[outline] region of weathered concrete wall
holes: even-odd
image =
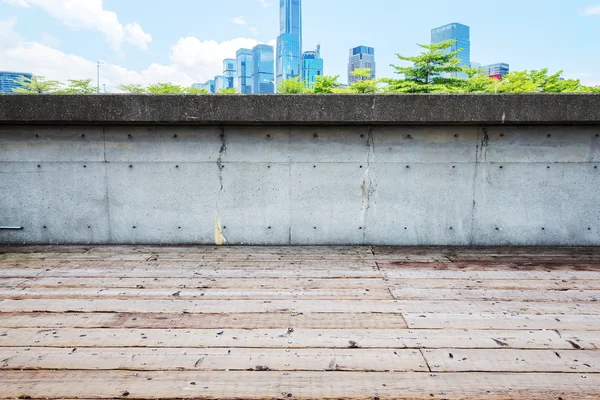
[[[588,111],[594,118],[569,121],[561,110],[552,121],[552,110],[544,106],[545,101],[529,96],[537,121],[515,120],[516,111],[509,111],[507,96],[479,96],[488,104],[496,99],[505,105],[504,118],[481,124],[475,112],[471,121],[462,121],[449,115],[428,124],[423,117],[451,97],[464,104],[478,100],[476,96],[430,96],[431,107],[417,111],[391,107],[401,100],[390,96],[317,97],[326,111],[330,100],[339,112],[287,120],[285,109],[264,111],[277,116],[266,122],[248,116],[246,122],[237,120],[219,124],[202,119],[192,123],[176,114],[169,120],[135,122],[94,110],[86,125],[51,119],[54,97],[33,97],[49,104],[21,119],[15,118],[10,101],[24,108],[24,96],[2,96],[0,114],[0,226],[22,226],[23,230],[0,230],[0,243],[8,243],[301,244],[481,245],[600,245],[600,107]],[[377,123],[354,116],[354,124],[335,123],[349,112],[345,101],[379,101],[387,111]],[[598,103],[599,96],[568,96],[572,104],[565,105],[563,96],[539,96],[565,108],[581,109]],[[161,113],[182,98],[118,96],[119,102],[164,102]],[[232,96],[231,105],[282,98],[285,104],[292,97],[264,96],[255,99]],[[219,102],[219,115],[225,115],[226,97],[205,96]],[[56,97],[62,107],[78,97]],[[111,106],[113,98],[89,96]],[[421,97],[414,97],[420,107],[428,107]],[[70,111],[77,122],[85,116]],[[152,117],[152,109],[144,108],[143,115]],[[370,112],[383,113],[375,107]]]

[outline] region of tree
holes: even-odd
[[[86,79],[84,80],[69,80],[69,83],[67,87],[60,90],[55,93],[59,94],[82,94],[84,95],[97,93],[97,87],[91,86],[92,79]]]
[[[153,94],[161,95],[170,94],[185,94],[185,89],[178,85],[170,83],[158,83],[148,86],[147,89],[148,93]]]
[[[36,76],[29,78],[22,76],[20,78],[14,81],[17,85],[17,87],[13,89],[13,93],[24,94],[49,94],[56,93],[59,89],[62,84],[58,81],[54,80],[46,80],[46,78],[42,76]]]
[[[118,86],[119,89],[127,93],[136,94],[142,94],[147,93],[147,91],[142,85],[136,84],[132,84],[126,85],[128,84],[123,84]]]
[[[588,88],[582,85],[579,80],[573,79],[561,79],[562,71],[549,75],[546,68],[541,70],[534,70],[518,71],[512,72],[504,76],[501,83],[496,87],[496,93],[559,93],[587,91]]]
[[[339,75],[334,76],[317,76],[316,81],[313,86],[313,92],[319,94],[327,94],[334,93],[334,89],[339,87],[341,85],[338,81]]]
[[[395,70],[395,73],[404,75],[405,79],[388,79],[382,80],[388,84],[388,92],[413,93],[454,92],[464,84],[463,79],[455,77],[451,77],[451,74],[464,73],[469,72],[467,68],[460,65],[462,61],[458,58],[458,54],[464,49],[460,49],[450,52],[450,48],[455,44],[456,40],[450,40],[428,45],[418,44],[423,50],[420,55],[411,57],[397,54],[398,58],[403,61],[408,61],[414,65],[406,67],[391,65]]]
[[[208,90],[199,88],[189,87],[190,88],[185,88],[185,93],[195,95],[201,95],[208,94]]]
[[[357,68],[351,72],[351,76],[359,78],[359,81],[354,82],[350,85],[350,89],[355,93],[375,93],[379,91],[378,85],[378,81],[374,79],[371,79],[371,68]]]
[[[278,93],[285,94],[300,94],[309,93],[310,91],[306,86],[304,81],[299,77],[295,77],[297,78],[292,78],[284,80],[279,83],[278,89]]]

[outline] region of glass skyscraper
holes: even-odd
[[[351,74],[355,69],[360,68],[371,68],[371,75],[370,79],[375,79],[376,75],[375,50],[373,47],[360,46],[350,49],[348,69],[348,80],[349,84],[353,83],[361,79],[353,76]]]
[[[502,78],[510,72],[510,68],[509,64],[505,63],[498,63],[482,66],[479,69],[483,70],[483,74],[489,76],[498,78]]]
[[[457,56],[461,61],[460,66],[469,68],[471,65],[471,59],[470,30],[469,26],[457,23],[453,23],[433,29],[431,32],[431,43],[433,44],[449,40],[456,40],[455,44],[448,51],[456,51],[460,49],[464,49]],[[453,73],[452,76],[457,77],[465,78],[468,76],[463,73]]]
[[[277,53],[276,68],[277,84],[283,80],[297,77],[302,75],[302,23],[301,0],[280,0],[280,34],[277,39]]]
[[[236,90],[240,93],[245,94],[251,94],[253,91],[253,60],[252,62],[253,50],[243,48],[238,50],[236,54],[237,64]]]
[[[252,49],[253,73],[253,94],[271,94],[275,92],[274,71],[274,50],[272,46],[263,44],[259,44]]]
[[[308,88],[312,88],[316,82],[317,76],[322,76],[323,74],[324,62],[320,55],[320,44],[315,51],[307,51],[303,53],[303,61],[302,78]]]
[[[30,79],[34,76],[30,73],[22,73],[16,72],[0,71],[0,93],[13,93],[13,89],[17,89],[21,86],[16,82],[22,77]]]

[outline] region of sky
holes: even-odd
[[[234,57],[236,49],[262,43],[274,44],[279,30],[279,0],[0,0],[0,70],[28,72],[59,80],[92,78],[96,83],[97,61],[101,60],[101,83],[110,91],[124,83],[145,85],[158,82],[169,82],[185,85],[205,81],[221,73],[223,58]],[[585,84],[600,85],[600,0],[506,0],[494,2],[466,0],[430,0],[426,3],[402,0],[303,0],[303,46],[305,51],[321,45],[326,75],[340,75],[342,82],[347,82],[348,49],[360,45],[376,47],[377,77],[394,77],[394,71],[390,64],[399,63],[395,54],[414,55],[420,52],[417,43],[429,43],[431,29],[454,21],[471,26],[471,60],[484,64],[508,62],[513,70],[549,68],[552,73],[563,69],[563,77],[581,79]]]

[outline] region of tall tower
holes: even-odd
[[[431,32],[431,43],[433,44],[449,40],[456,40],[455,44],[448,50],[451,51],[462,50],[457,56],[461,61],[460,66],[470,68],[471,62],[470,27],[459,23],[452,23],[433,29]],[[468,76],[463,73],[452,73],[451,76],[456,77],[465,78]]]
[[[301,0],[280,0],[280,34],[277,39],[276,75],[277,85],[283,80],[301,76],[302,72],[302,23]]]
[[[351,84],[357,82],[361,78],[352,76],[352,72],[356,69],[361,68],[369,68],[371,71],[371,75],[370,79],[375,79],[376,75],[375,50],[373,47],[363,46],[357,46],[357,47],[350,49],[349,57],[348,72],[348,83]]]

